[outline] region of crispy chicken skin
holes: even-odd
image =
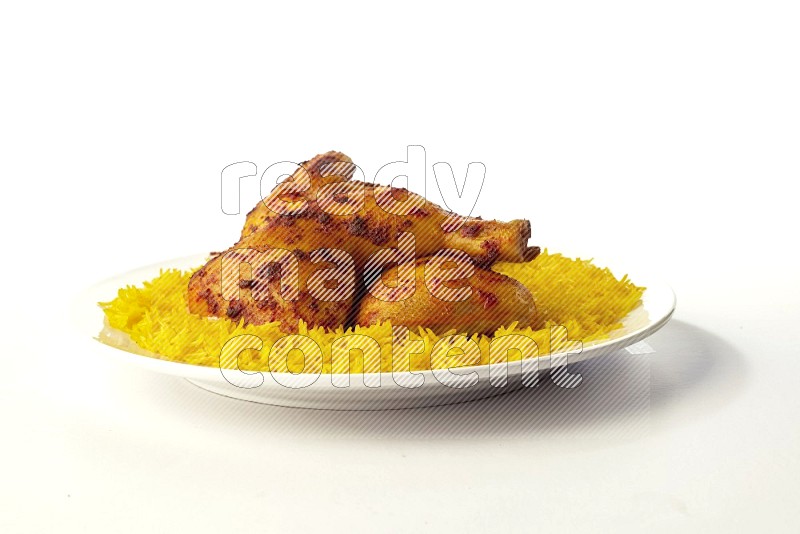
[[[495,273],[477,270],[499,261],[521,262],[526,258],[530,227],[528,220],[490,221],[455,215],[409,191],[352,180],[355,167],[351,159],[340,152],[327,152],[301,164],[294,174],[279,184],[248,214],[239,242],[225,252],[214,257],[191,277],[188,290],[189,309],[194,313],[256,324],[279,321],[284,332],[296,332],[300,319],[312,326],[336,327],[349,324],[357,311],[362,321],[372,316],[380,303],[367,300],[358,308],[359,294],[364,292],[364,269],[373,254],[383,249],[398,247],[402,238],[406,244],[413,235],[414,257],[420,258],[448,248],[464,251],[478,267],[473,278],[487,292],[489,283],[497,282],[504,287],[491,290],[491,294],[516,294],[510,289],[517,287]],[[223,293],[223,260],[234,263],[240,259],[245,271],[253,266],[252,255],[277,249],[289,252],[296,258],[299,272],[299,298],[287,300],[280,289],[279,278],[264,265],[243,277],[235,298]],[[354,291],[336,300],[314,298],[307,281],[318,271],[340,265],[339,261],[313,261],[311,253],[319,249],[341,249],[352,257],[355,274]],[[511,320],[522,320],[503,302],[491,307],[472,310],[483,318],[472,323],[488,331],[493,317],[495,328]],[[399,324],[405,324],[411,319],[425,325],[421,295],[404,309],[413,314],[407,321],[398,315]],[[458,303],[453,312],[469,315],[473,304]],[[433,314],[449,308],[434,305]],[[432,325],[440,318],[434,314]],[[514,302],[525,300],[518,296]]]
[[[375,297],[373,289],[359,301],[355,323],[364,327],[387,319],[394,325],[403,325],[414,331],[419,326],[428,328],[439,335],[452,330],[469,334],[492,334],[501,326],[517,321],[519,327],[536,326],[538,321],[533,296],[520,282],[493,271],[476,268],[471,276],[462,280],[449,282],[425,276],[425,270],[429,264],[429,257],[416,260],[415,271],[415,290],[408,299],[396,301],[386,301]],[[463,300],[453,300],[452,289],[457,286],[468,288],[469,296]],[[388,285],[397,278],[397,266],[385,270],[382,276]],[[381,282],[375,279],[373,286]]]

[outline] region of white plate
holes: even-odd
[[[507,366],[487,365],[457,368],[452,374],[448,370],[405,373],[377,373],[368,375],[352,374],[347,387],[341,385],[342,375],[321,374],[313,384],[308,385],[309,375],[295,375],[288,373],[257,373],[246,375],[237,371],[208,367],[185,364],[149,357],[120,332],[102,342],[97,338],[104,327],[104,315],[97,302],[112,300],[120,287],[139,284],[157,276],[162,268],[191,269],[206,262],[206,255],[197,255],[138,269],[98,284],[84,292],[76,301],[72,316],[82,343],[86,350],[100,357],[112,358],[151,369],[157,372],[183,378],[203,389],[229,397],[273,405],[325,409],[374,410],[417,407],[455,403],[502,394],[523,387],[532,387],[535,376],[540,381],[554,379],[567,388],[576,384],[569,370],[570,364],[613,352],[642,340],[662,327],[670,319],[675,307],[675,296],[668,285],[636,275],[630,277],[636,284],[647,287],[640,305],[623,320],[623,327],[613,332],[608,340],[585,344],[579,354],[556,354],[523,361],[510,362]],[[408,387],[421,380],[422,386]],[[560,369],[551,373],[546,372],[549,368]],[[504,386],[501,376],[507,376]]]

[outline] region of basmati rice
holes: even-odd
[[[545,251],[528,263],[500,263],[493,266],[494,270],[516,279],[525,285],[535,298],[543,329],[517,328],[516,323],[499,328],[493,336],[470,335],[480,349],[480,361],[450,343],[454,348],[447,358],[437,358],[431,363],[431,350],[441,338],[458,333],[454,330],[438,336],[429,330],[420,328],[410,334],[411,340],[423,340],[425,348],[423,352],[410,355],[407,367],[394,371],[413,371],[489,363],[489,345],[493,338],[510,334],[521,334],[532,338],[538,346],[538,355],[546,354],[568,342],[564,335],[553,332],[566,332],[570,340],[586,342],[603,339],[620,326],[624,317],[638,305],[645,288],[636,286],[625,277],[618,281],[609,270],[596,267],[588,260],[574,259]],[[251,325],[190,314],[187,305],[187,286],[192,272],[167,270],[141,286],[120,289],[115,299],[101,305],[110,327],[129,335],[138,346],[159,358],[194,365],[235,368],[237,361],[228,354],[221,358],[221,351],[228,341],[237,336],[256,335],[264,343],[261,350],[247,349],[238,354],[238,365],[243,370],[269,371],[270,350],[277,341],[286,336],[279,328],[279,323]],[[380,367],[383,372],[392,371],[392,325],[386,321],[368,327],[338,328],[334,330],[311,328],[301,321],[297,332],[314,341],[322,351],[322,365],[307,364],[301,350],[292,350],[284,361],[273,364],[273,372],[338,373],[342,372],[361,373],[365,367],[361,351],[350,351],[350,369],[339,365],[331,369],[331,344],[338,338],[349,333],[361,334],[375,339],[381,346]],[[523,357],[519,351],[508,351],[509,361]]]

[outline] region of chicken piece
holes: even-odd
[[[355,170],[355,166],[351,159],[343,153],[335,151],[328,151],[300,164],[299,168],[290,176],[275,186],[272,191],[247,214],[244,226],[241,235],[242,239],[268,225],[267,222],[280,217],[284,214],[290,216],[296,213],[288,203],[308,201],[315,203],[321,189],[331,184],[351,181]],[[303,207],[298,205],[299,212]]]
[[[527,242],[530,237],[530,225],[527,220],[491,221],[455,215],[407,190],[352,180],[354,166],[350,158],[338,152],[328,152],[302,164],[294,174],[281,183],[247,215],[242,235],[259,248],[298,248],[306,252],[323,247],[341,248],[352,255],[358,268],[363,267],[370,255],[382,248],[398,246],[398,236],[402,231],[414,235],[416,257],[431,255],[443,248],[463,249],[478,265],[489,266],[497,261],[520,262],[524,260]]]
[[[523,262],[531,225],[525,220],[503,222],[459,217],[406,190],[351,180],[355,167],[350,158],[339,152],[327,152],[306,162],[291,176],[282,182],[248,214],[240,241],[229,250],[213,258],[192,276],[188,290],[190,312],[206,316],[215,316],[255,324],[280,321],[283,332],[296,332],[300,318],[311,326],[335,327],[351,324],[358,300],[365,291],[364,277],[374,277],[388,261],[371,264],[368,259],[392,249],[407,251],[412,258],[427,256],[446,248],[462,250],[478,265],[487,266],[497,261]],[[296,295],[285,295],[284,272],[294,264],[298,273]],[[275,262],[266,262],[262,256],[271,252],[283,254],[279,277],[275,276]],[[339,274],[323,288],[318,287],[320,271],[334,271]],[[251,270],[240,281],[240,264]]]
[[[391,290],[381,295],[375,286],[383,282],[385,288],[398,279],[398,266],[393,266],[382,273],[381,280],[375,280],[370,287],[370,293],[361,299],[355,319],[356,324],[366,326],[374,324],[378,321],[391,321],[393,326],[405,326],[413,330],[419,327],[427,328],[439,335],[452,330],[469,334],[493,334],[499,327],[508,325],[516,321],[519,327],[538,326],[539,321],[533,297],[521,283],[504,275],[491,271],[477,268],[468,276],[469,272],[461,271],[462,277],[458,280],[449,279],[440,268],[435,268],[431,258],[423,258],[416,261],[414,267],[415,290],[412,295],[404,300],[391,301]]]
[[[356,292],[353,286],[355,276],[353,264],[347,257],[327,256],[323,253],[310,255],[297,251],[287,254],[270,256],[254,248],[233,248],[214,257],[191,277],[188,288],[188,303],[190,312],[205,316],[214,316],[252,324],[280,322],[281,331],[295,334],[301,319],[311,327],[319,326],[334,329],[348,322]]]

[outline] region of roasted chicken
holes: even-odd
[[[355,271],[345,257],[333,258],[317,257],[297,249],[291,253],[273,258],[264,258],[264,251],[250,246],[246,237],[235,247],[215,256],[192,276],[189,285],[189,309],[200,315],[228,318],[235,321],[243,319],[246,323],[259,324],[279,322],[283,331],[289,333],[296,332],[301,319],[311,326],[321,326],[332,329],[347,323],[356,298]],[[317,282],[322,274],[344,270],[340,287],[326,288],[323,280]],[[292,294],[292,265],[295,265],[297,288]],[[336,294],[326,296],[332,289]]]
[[[401,302],[392,302],[392,320],[407,326],[439,325],[447,309],[456,314],[450,328],[487,332],[514,320],[530,325],[533,315],[533,300],[522,286],[503,276],[484,270],[497,261],[520,262],[530,258],[528,220],[490,221],[453,214],[407,190],[352,180],[355,167],[351,159],[338,152],[327,152],[301,164],[294,174],[276,186],[248,215],[239,242],[229,250],[214,257],[191,277],[188,293],[191,312],[259,324],[278,321],[285,332],[296,332],[300,318],[311,326],[334,328],[388,316],[377,313],[381,303],[363,296],[376,282],[382,267],[400,262],[398,254],[414,259],[427,257],[448,249],[461,250],[476,268],[468,283],[476,283],[475,299],[482,293],[496,295],[498,302],[508,295],[510,301],[487,307],[474,299],[460,302],[454,307],[432,305],[426,307],[424,289],[403,307]],[[298,282],[292,295],[286,277]]]
[[[345,250],[352,255],[357,266],[363,266],[370,255],[382,248],[397,246],[398,235],[402,232],[414,234],[416,257],[424,257],[444,248],[452,248],[465,251],[479,265],[488,266],[497,261],[523,262],[531,227],[527,220],[514,220],[510,222],[489,221],[452,214],[421,196],[403,189],[351,180],[354,166],[349,157],[337,152],[328,152],[302,164],[295,174],[282,182],[248,214],[242,234],[243,239],[250,237],[249,246],[264,247],[298,248],[307,252],[318,248],[335,247]]]
[[[355,322],[364,326],[388,320],[394,325],[405,325],[410,327],[423,326],[440,335],[448,331],[491,334],[499,327],[516,322],[523,326],[532,326],[537,321],[534,300],[530,293],[520,282],[493,271],[476,268],[471,275],[453,283],[432,274],[432,258],[423,258],[416,261],[414,289],[410,296],[402,300],[384,300],[377,296],[373,286],[397,279],[397,265],[384,271],[381,279],[373,282],[370,292],[361,299]]]

